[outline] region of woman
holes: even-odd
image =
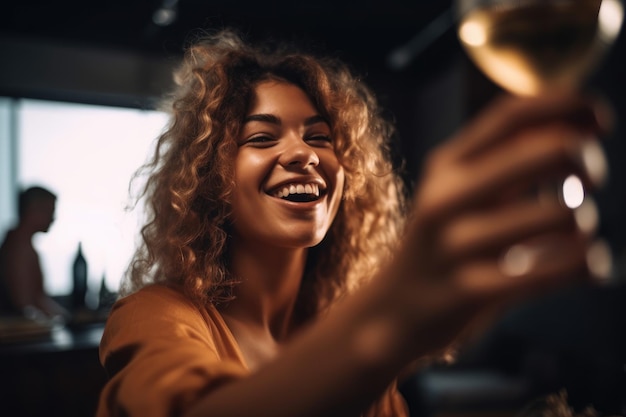
[[[398,377],[413,361],[441,352],[487,315],[517,300],[590,277],[586,255],[592,235],[577,224],[575,213],[558,202],[529,198],[526,189],[573,171],[590,187],[596,180],[582,157],[598,147],[590,137],[602,130],[591,104],[575,97],[529,100],[504,99],[432,154],[409,211],[401,181],[387,157],[391,126],[383,119],[371,92],[340,63],[284,50],[262,51],[244,43],[237,35],[226,30],[191,46],[176,76],[178,87],[171,98],[172,122],[160,138],[144,191],[150,218],[143,230],[144,245],[134,258],[122,297],[112,310],[101,345],[101,360],[111,377],[102,394],[98,416],[406,416],[406,407],[394,384]],[[524,268],[505,254],[510,247],[532,261]]]

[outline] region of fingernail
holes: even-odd
[[[580,155],[583,166],[587,174],[594,185],[598,187],[604,185],[608,176],[608,164],[603,150],[596,140],[584,140],[580,150]]]
[[[610,247],[604,240],[598,240],[591,245],[587,251],[586,258],[588,268],[592,276],[600,283],[608,283],[613,275],[613,259]]]
[[[588,235],[593,234],[597,229],[599,222],[599,216],[597,207],[592,198],[586,197],[581,205],[574,209],[574,216],[579,230]]]
[[[529,272],[532,268],[534,266],[536,257],[534,251],[527,245],[518,244],[509,248],[502,256],[499,263],[499,267],[502,273],[508,276],[514,277],[523,275]]]

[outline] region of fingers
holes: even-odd
[[[564,97],[560,96],[537,99],[519,99],[503,98],[478,117],[453,140],[437,149],[427,160],[423,183],[416,198],[418,206],[427,217],[433,215],[432,221],[452,215],[456,212],[474,208],[516,193],[521,194],[542,184],[561,182],[572,173],[578,176],[587,190],[592,190],[603,183],[607,175],[607,164],[602,150],[595,135],[610,124],[606,106],[591,104],[579,97]]]
[[[570,284],[589,282],[593,276],[590,272],[589,257],[591,252],[588,241],[573,234],[555,234],[537,243],[526,246],[521,245],[512,248],[500,258],[499,262],[494,262],[492,258],[477,259],[458,271],[455,281],[463,295],[464,302],[475,303],[480,306],[496,303],[507,303],[546,293]]]
[[[457,213],[484,207],[502,201],[527,196],[530,191],[549,185],[562,184],[564,179],[572,174],[576,175],[582,182],[586,190],[592,190],[603,182],[607,174],[607,166],[602,149],[593,141],[577,136],[577,132],[562,126],[529,129],[517,135],[515,139],[504,142],[478,157],[463,161],[451,161],[437,158],[431,160],[416,198],[416,204],[420,214],[428,218],[430,222],[444,221]]]
[[[520,130],[535,126],[540,126],[555,120],[561,120],[591,135],[604,135],[611,130],[614,118],[610,108],[602,99],[568,95],[554,95],[538,97],[515,98],[508,96],[503,96],[496,100],[475,118],[473,122],[465,127],[450,143],[452,150],[450,157],[458,160],[469,158],[486,150],[504,138],[510,137]]]
[[[611,263],[609,250],[591,244],[597,221],[597,214],[593,204],[590,200],[574,211],[555,203],[545,204],[534,200],[528,200],[485,211],[480,210],[453,220],[441,230],[440,239],[432,244],[437,246],[436,251],[445,263],[443,275],[466,296],[465,302],[478,302],[485,305],[519,299],[549,291],[564,285],[587,280],[594,276],[605,278],[610,274]]]
[[[549,204],[544,203],[536,199],[526,199],[515,203],[474,211],[454,219],[442,226],[437,241],[442,257],[449,259],[451,263],[458,263],[473,257],[483,257],[489,255],[499,255],[503,248],[514,246],[520,242],[542,234],[551,232],[572,233],[576,232],[586,235],[590,235],[596,230],[598,218],[594,203],[589,200],[582,206],[573,211],[556,202]]]

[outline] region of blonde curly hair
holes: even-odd
[[[262,81],[273,79],[289,82],[305,91],[321,114],[330,122],[337,156],[345,171],[346,180],[343,198],[337,215],[327,235],[320,244],[310,250],[300,293],[300,312],[309,317],[366,279],[398,242],[404,220],[406,195],[402,179],[391,160],[390,149],[393,127],[383,115],[371,91],[342,63],[330,58],[321,58],[281,46],[270,48],[245,43],[239,34],[230,29],[197,39],[187,50],[182,63],[175,73],[176,88],[165,102],[171,115],[170,123],[158,139],[153,157],[137,173],[135,178],[145,175],[146,180],[137,199],[144,199],[148,217],[141,231],[142,242],[132,260],[120,292],[123,296],[151,282],[162,282],[181,286],[186,294],[197,302],[219,304],[231,299],[238,278],[229,273],[228,256],[230,241],[230,199],[233,189],[233,167],[237,139],[255,87]]]

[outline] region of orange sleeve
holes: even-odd
[[[180,294],[171,289],[156,285],[143,289],[117,302],[110,314],[100,347],[100,360],[110,378],[101,394],[97,417],[127,416],[132,417],[162,417],[179,415],[194,404],[197,399],[217,385],[227,380],[244,376],[248,373],[232,337],[221,320],[212,323],[209,313],[200,310]]]

